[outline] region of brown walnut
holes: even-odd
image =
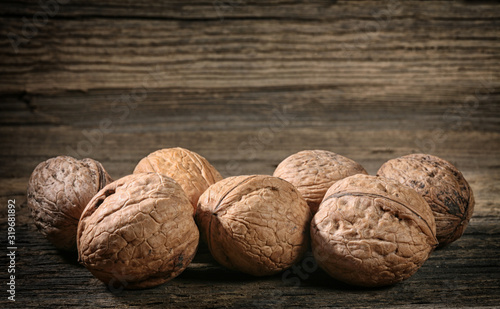
[[[77,237],[79,260],[93,275],[111,287],[122,287],[126,289],[135,289],[151,287],[164,283],[177,276],[186,268],[193,258],[197,250],[199,235],[192,213],[192,207],[183,190],[172,178],[156,173],[139,173],[124,177],[106,186],[94,196],[85,209],[80,220]]]
[[[139,162],[135,168],[134,173],[154,172],[166,175],[174,179],[180,185],[187,195],[193,207],[193,213],[195,212],[199,196],[211,185],[223,178],[216,169],[203,157],[196,153],[183,148],[176,147],[158,150],[150,154]]]
[[[112,180],[99,162],[91,159],[78,160],[68,156],[58,156],[42,162],[34,169],[29,180],[27,191],[27,204],[31,211],[35,224],[40,232],[56,247],[63,250],[76,250],[76,236],[78,221],[83,210],[92,197],[103,187]]]
[[[430,207],[417,192],[394,181],[380,177],[364,175],[353,175],[337,182],[328,190],[311,224],[312,251],[319,266],[334,278],[352,285],[373,287],[393,284],[412,276],[427,259],[437,243],[435,235],[435,223]]]
[[[403,184],[412,188],[422,195],[432,209],[435,218],[437,230],[437,237],[440,247],[444,246],[460,238],[463,234],[473,213],[475,201],[472,190],[460,171],[450,163],[435,156],[423,154],[413,154],[390,160],[382,165],[378,171],[378,175],[395,180]]]
[[[271,275],[281,271],[291,266],[302,258],[309,245],[309,236],[308,232],[311,214],[306,202],[291,184],[276,177],[260,175],[229,177],[213,185],[200,197],[196,216],[201,234],[214,258],[222,265],[228,268],[257,276]]]
[[[327,190],[337,181],[346,177],[357,174],[367,174],[366,170],[359,164],[348,158],[332,152],[323,150],[305,150],[292,155],[288,157],[279,164],[274,172],[273,176],[281,178],[289,182],[295,186],[307,202],[313,214],[316,212]]]

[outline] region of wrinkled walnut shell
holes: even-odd
[[[423,154],[413,154],[390,160],[382,165],[378,171],[378,175],[395,180],[403,184],[412,188],[423,196],[432,209],[435,218],[437,230],[437,237],[440,247],[444,246],[460,238],[463,234],[473,213],[475,201],[472,190],[460,171],[450,163],[435,156]]]
[[[430,208],[423,198],[415,191],[392,180],[374,176],[354,175],[339,181],[329,189],[311,223],[312,250],[319,266],[334,278],[352,285],[372,287],[393,284],[412,276],[427,259],[437,243],[435,236],[435,222]]]
[[[156,172],[171,177],[180,185],[187,195],[193,207],[193,214],[196,210],[197,204],[199,196],[211,185],[223,178],[216,169],[203,157],[196,153],[183,148],[175,148],[161,149],[150,154],[138,163],[133,173],[139,173]]]
[[[27,204],[31,211],[35,224],[40,232],[57,248],[70,251],[76,250],[76,235],[79,218],[86,205],[99,190],[112,180],[99,162],[91,159],[78,160],[68,156],[58,156],[40,163],[34,170],[29,180],[27,191]]]
[[[301,259],[308,247],[309,241],[308,233],[310,218],[310,211],[305,201],[291,184],[276,177],[260,175],[230,177],[214,184],[200,197],[196,217],[202,237],[206,242],[214,258],[222,265],[232,270],[236,270],[256,276],[272,275],[289,267]]]
[[[126,289],[134,289],[151,287],[164,283],[177,276],[186,268],[195,255],[199,238],[199,233],[192,215],[192,207],[182,188],[171,178],[155,173],[140,173],[124,177],[104,187],[89,203],[82,214],[78,228],[77,241],[80,262],[96,277],[112,288],[122,287]]]
[[[359,164],[348,158],[332,152],[323,150],[305,150],[292,155],[288,157],[279,164],[273,174],[273,176],[281,178],[289,182],[297,188],[308,204],[314,216],[327,190],[337,181],[346,177],[357,174],[367,174],[366,170]]]

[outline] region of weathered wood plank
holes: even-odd
[[[426,128],[442,127],[448,130],[474,129],[479,130],[496,130],[500,117],[499,93],[493,85],[493,80],[479,80],[469,84],[454,88],[433,87],[429,92],[422,88],[408,88],[348,85],[340,87],[274,87],[231,89],[185,89],[134,91],[134,89],[123,89],[92,91],[85,93],[66,92],[55,95],[38,95],[34,94],[4,95],[0,107],[0,122],[4,125],[70,125],[78,127],[95,127],[102,119],[109,118],[117,125],[133,125],[139,123],[144,126],[152,126],[164,123],[174,128],[190,127],[192,121],[202,126],[211,127],[223,123],[227,129],[235,129],[239,126],[258,126],[259,122],[271,122],[282,117],[295,123],[328,124],[335,122],[373,120],[374,115],[387,121],[386,127],[393,126],[397,120],[405,120],[404,128],[420,127],[424,120]]]
[[[271,19],[330,20],[358,18],[362,19],[385,18],[387,14],[398,16],[417,16],[422,19],[437,20],[443,20],[450,19],[461,20],[473,18],[478,19],[493,19],[500,16],[500,11],[491,8],[491,4],[480,1],[403,1],[396,0],[386,1],[368,1],[364,0],[346,1],[330,1],[324,0],[302,1],[272,0],[264,3],[241,0],[216,1],[212,0],[192,1],[144,1],[125,2],[117,0],[97,1],[74,0],[68,1],[59,0],[59,9],[52,9],[57,12],[55,18],[86,17],[140,18],[177,19],[181,20],[204,19]],[[0,7],[3,15],[32,15],[39,11],[44,9],[37,0],[26,0],[18,1],[8,0],[1,2]]]
[[[482,79],[490,79],[497,90],[499,82],[498,69],[500,44],[497,39],[499,10],[485,10],[483,6],[471,6],[456,2],[418,4],[418,2],[402,3],[382,20],[376,14],[384,11],[388,5],[362,1],[356,5],[340,4],[328,5],[328,10],[320,10],[325,2],[311,4],[318,9],[312,9],[301,2],[290,4],[304,15],[320,16],[315,19],[296,20],[280,3],[265,6],[249,6],[247,12],[282,12],[257,22],[253,19],[201,20],[197,17],[191,21],[119,18],[55,18],[63,16],[64,10],[37,31],[33,37],[14,49],[7,38],[8,33],[21,33],[26,21],[10,15],[7,7],[0,34],[1,44],[0,50],[1,60],[0,92],[20,92],[39,93],[110,88],[184,88],[277,87],[333,87],[357,86],[359,92],[365,92],[364,87],[383,87],[387,95],[416,91],[434,93],[433,89],[455,89],[457,84],[472,84]],[[127,10],[140,14],[148,8],[148,12],[177,12],[186,7],[169,10],[151,10],[151,3],[142,3],[143,11],[131,5]],[[101,7],[95,3],[96,10],[104,12],[120,5],[114,4]],[[193,5],[199,13],[210,11],[202,4]],[[29,6],[14,5],[9,7],[25,8],[28,15],[33,14]],[[149,74],[154,74],[154,80],[145,83],[144,78]],[[93,6],[78,6],[84,10]]]
[[[16,176],[25,175],[34,168],[34,163],[59,154],[66,154],[80,157],[91,156],[99,160],[125,162],[130,165],[130,171],[142,157],[159,148],[181,146],[201,153],[212,161],[226,177],[235,174],[223,164],[231,160],[244,162],[249,169],[241,169],[240,172],[254,172],[269,173],[285,157],[302,149],[329,149],[353,158],[363,164],[373,173],[386,159],[413,152],[430,152],[448,159],[462,169],[475,170],[499,169],[500,164],[498,155],[500,134],[474,131],[448,131],[444,133],[442,140],[437,140],[428,147],[418,147],[420,141],[427,142],[435,138],[432,131],[418,131],[398,129],[399,128],[371,131],[356,130],[355,127],[362,124],[356,121],[353,126],[337,127],[298,128],[293,126],[275,132],[259,130],[267,126],[250,129],[242,129],[231,131],[215,130],[211,131],[204,129],[183,131],[170,131],[164,127],[155,127],[156,131],[140,131],[136,133],[128,128],[121,132],[107,133],[100,142],[91,143],[84,131],[64,126],[51,128],[37,127],[18,127],[0,128],[4,149],[1,154],[6,161],[2,166],[3,175]],[[124,175],[128,170],[112,170],[113,174]],[[263,165],[259,168],[251,166],[253,161]],[[259,133],[268,132],[269,137]],[[466,153],[462,149],[470,149]]]

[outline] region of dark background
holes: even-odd
[[[16,306],[21,307],[145,307],[265,307],[378,306],[382,307],[493,306],[500,304],[500,91],[500,7],[497,1],[160,1],[73,1],[67,0],[27,1],[0,1],[0,142],[1,262],[2,286],[7,279],[7,200],[16,199],[17,255]],[[75,256],[59,253],[36,231],[26,206],[26,185],[31,172],[39,162],[61,154],[98,159],[115,179],[131,173],[138,160],[157,149],[178,146],[188,148],[206,157],[225,177],[239,174],[272,173],[277,164],[288,155],[304,149],[327,149],[354,159],[372,174],[388,159],[415,152],[431,153],[452,162],[462,171],[476,195],[476,211],[464,236],[447,248],[436,251],[413,278],[385,289],[358,289],[342,285],[311,265],[301,265],[300,286],[291,286],[279,275],[267,278],[252,278],[221,269],[203,249],[184,273],[166,285],[143,291],[110,291],[75,261]],[[4,287],[0,292],[0,303],[12,306]]]

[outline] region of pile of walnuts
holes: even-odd
[[[310,249],[319,266],[334,278],[352,285],[372,287],[389,285],[402,281],[415,273],[435,248],[444,246],[458,239],[463,233],[473,213],[474,199],[472,191],[461,173],[447,161],[431,155],[415,154],[390,160],[382,165],[376,176],[370,176],[360,164],[343,156],[325,150],[307,150],[291,155],[278,165],[273,175],[247,175],[224,178],[203,156],[182,148],[169,148],[153,152],[139,162],[132,174],[113,181],[99,162],[91,159],[78,160],[67,156],[53,158],[39,164],[32,173],[27,189],[28,204],[38,229],[53,245],[62,250],[78,250],[79,261],[96,277],[111,287],[134,289],[152,287],[166,282],[179,275],[194,258],[200,239],[205,242],[216,261],[227,268],[256,276],[264,276],[279,273],[299,262]]]

